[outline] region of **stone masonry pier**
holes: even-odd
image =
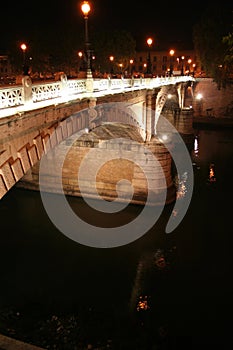
[[[150,191],[152,201],[148,204],[155,205],[164,205],[164,193],[166,193],[166,202],[169,203],[175,200],[175,189],[171,173],[171,156],[167,149],[158,139],[154,138],[145,143],[136,128],[132,126],[118,123],[107,123],[80,137],[73,137],[73,144],[69,141],[65,141],[50,154],[47,154],[46,166],[41,170],[38,163],[29,171],[16,186],[26,188],[33,190],[39,190],[39,171],[40,173],[40,180],[43,190],[53,193],[60,193],[59,178],[61,172],[62,174],[62,183],[64,194],[74,196],[81,196],[93,198],[101,197],[109,201],[115,200],[124,201],[130,196],[131,191],[131,187],[124,183],[118,186],[118,193],[116,190],[118,181],[125,180],[132,184],[133,192],[132,203],[137,204],[144,204],[147,200],[148,191]],[[89,156],[81,175],[78,181],[78,175],[82,161],[87,154]],[[57,158],[66,159],[63,165],[62,173],[60,169],[61,163]],[[158,164],[153,164],[153,158],[157,158]],[[93,176],[92,171],[98,168],[98,172]]]

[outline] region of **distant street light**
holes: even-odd
[[[172,48],[169,52],[170,56],[170,76],[174,75],[173,74],[173,62],[174,58],[173,57],[175,52]]]
[[[194,78],[195,75],[196,66],[195,62],[192,66],[193,67],[193,71],[192,74]]]
[[[192,60],[190,59],[188,59],[188,74],[192,73],[191,72],[191,66]]]
[[[83,53],[84,52],[80,51],[78,53],[79,58],[78,65],[78,70],[81,71],[84,69],[83,66]]]
[[[153,39],[151,38],[149,38],[147,39],[148,49],[149,47],[148,51],[147,66],[147,74],[151,74],[152,73],[152,69],[150,68],[152,68],[151,57],[150,53],[152,42],[153,44]]]
[[[20,46],[21,49],[23,53],[23,73],[24,75],[28,75],[28,72],[29,68],[26,64],[26,55],[27,45],[24,43],[23,42]]]
[[[86,57],[87,67],[86,74],[87,72],[87,78],[92,78],[91,63],[91,54],[89,38],[88,29],[88,15],[91,9],[90,5],[88,1],[83,1],[81,5],[81,9],[84,16],[85,26],[85,53]]]
[[[197,104],[197,110],[198,116],[202,116],[203,104],[203,95],[200,93],[199,92],[196,96]]]
[[[114,56],[110,56],[109,59],[111,63],[110,72],[112,75],[114,73],[113,66]]]
[[[181,56],[182,65],[181,68],[181,75],[184,75],[184,62],[185,56]]]
[[[130,59],[129,63],[130,61],[130,74],[132,77],[133,71],[133,66],[134,60],[132,59]]]
[[[119,65],[121,73],[121,77],[123,78],[123,64],[121,62]]]

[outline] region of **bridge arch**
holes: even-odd
[[[137,128],[144,141],[150,141],[151,137],[156,134],[156,126],[161,112],[166,101],[167,96],[170,90],[174,88],[175,84],[168,84],[163,87],[157,87],[147,88],[140,90],[124,92],[106,97],[101,97],[95,98],[92,96],[88,98],[64,103],[59,106],[55,105],[35,111],[30,111],[10,117],[6,117],[6,122],[0,125],[1,130],[1,135],[6,135],[0,141],[0,199],[28,172],[28,170],[32,167],[41,159],[42,155],[74,133],[85,128],[91,129],[105,122],[122,122],[133,126]]]

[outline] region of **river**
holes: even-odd
[[[114,349],[118,350],[125,349],[143,350],[184,348],[189,349],[199,349],[202,345],[206,348],[232,349],[232,299],[232,229],[231,219],[232,211],[233,129],[195,129],[195,140],[190,153],[192,158],[194,175],[194,189],[190,205],[184,218],[178,227],[169,234],[165,234],[165,227],[172,210],[172,204],[166,206],[156,224],[143,236],[130,244],[114,248],[94,248],[79,244],[62,234],[53,224],[46,213],[39,193],[14,187],[0,200],[1,236],[0,271],[1,275],[0,304],[0,333],[49,349]],[[124,210],[123,218],[115,217],[118,221],[132,218],[139,214],[139,207],[133,205]],[[87,207],[81,198],[70,198],[72,205],[85,213]],[[161,260],[155,265],[155,254]]]

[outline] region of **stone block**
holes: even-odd
[[[21,179],[24,175],[24,173],[22,167],[21,162],[19,158],[18,158],[11,164],[11,168],[13,172],[14,176],[14,177],[16,180],[17,181]]]
[[[27,147],[26,146],[24,147],[17,152],[17,156],[20,158],[24,173],[25,173],[29,170],[31,166],[29,158],[27,151]]]
[[[37,154],[39,159],[41,159],[42,156],[44,152],[43,146],[42,139],[41,135],[38,135],[34,140],[33,138],[33,142],[36,146]]]
[[[51,148],[50,137],[47,133],[42,139],[43,147],[46,154]]]
[[[15,185],[15,181],[16,182],[14,177],[13,174],[10,164],[7,161],[0,169],[0,175],[2,175],[5,185],[8,190]]]
[[[37,152],[36,150],[36,146],[34,145],[32,146],[28,149],[28,154],[30,161],[30,162],[32,166],[36,164],[38,160]]]
[[[0,176],[0,198],[2,198],[7,192],[7,190],[5,184],[1,175]]]

